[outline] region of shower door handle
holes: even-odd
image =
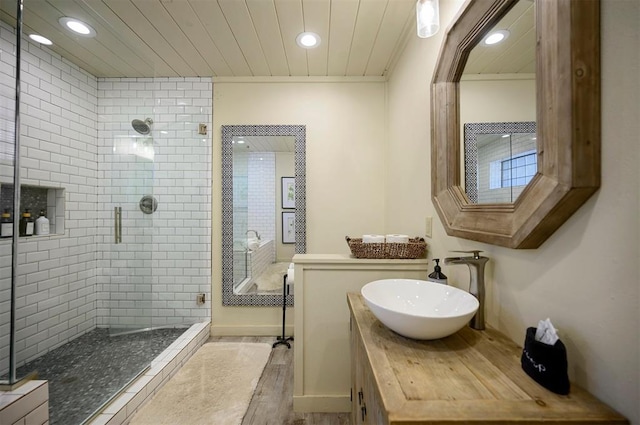
[[[114,207],[114,213],[115,221],[114,225],[115,231],[115,244],[122,243],[122,214],[121,207]]]

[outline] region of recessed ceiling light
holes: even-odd
[[[30,34],[29,37],[30,38],[35,41],[41,44],[46,45],[51,45],[53,44],[51,40],[47,39],[47,38],[37,34]]]
[[[296,39],[297,44],[301,47],[308,49],[317,47],[320,43],[321,40],[319,35],[315,33],[311,32],[303,32],[298,35]]]
[[[71,31],[80,36],[87,37],[95,37],[96,32],[91,26],[86,23],[74,18],[68,17],[63,17],[59,19],[59,23],[66,29]]]
[[[499,30],[491,32],[484,40],[483,43],[486,45],[494,45],[498,43],[503,42],[509,35],[510,34],[508,30]]]

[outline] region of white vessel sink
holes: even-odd
[[[403,279],[385,279],[371,282],[367,284],[361,289],[361,293],[367,305],[377,319],[389,328],[397,333],[406,337],[421,340],[426,340],[442,338],[455,333],[468,323],[478,309],[479,303],[475,297],[467,292],[451,286],[421,280]]]

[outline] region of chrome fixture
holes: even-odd
[[[254,230],[247,230],[246,234],[247,234],[248,236],[249,232],[253,232],[258,240],[260,240],[260,236],[258,232]]]
[[[157,199],[151,195],[144,195],[139,202],[139,207],[141,211],[145,214],[150,214],[154,213],[157,209],[158,205]]]
[[[444,264],[465,264],[469,267],[470,275],[470,281],[469,292],[477,298],[479,302],[479,307],[477,312],[470,322],[470,327],[474,329],[481,330],[485,329],[484,306],[485,298],[484,271],[485,265],[489,259],[478,254],[483,251],[474,250],[470,251],[454,251],[452,252],[469,253],[474,255],[467,257],[449,257],[444,259]]]
[[[146,135],[150,133],[151,129],[151,125],[153,124],[153,120],[151,118],[147,118],[143,121],[138,119],[134,119],[131,123],[134,130],[140,134]]]
[[[115,242],[116,244],[121,243],[122,243],[122,208],[120,207],[114,207],[114,218]]]

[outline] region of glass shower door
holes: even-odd
[[[250,276],[249,265],[250,267],[249,251],[247,242],[248,222],[248,154],[239,149],[233,149],[233,290],[237,293],[242,293]]]
[[[152,329],[152,282],[153,274],[152,261],[154,212],[157,207],[153,193],[154,159],[154,142],[151,118],[132,118],[121,124],[121,129],[105,140],[111,142],[110,151],[104,158],[103,166],[105,175],[103,191],[107,201],[105,211],[111,216],[107,221],[107,227],[111,227],[104,249],[106,271],[103,276],[108,313],[106,317],[108,328],[112,336]]]
[[[13,207],[14,163],[16,136],[16,98],[17,94],[16,78],[17,50],[17,30],[3,23],[0,29],[6,37],[0,39],[0,63],[5,65],[0,70],[0,202],[4,213],[5,207],[10,218],[14,217]],[[12,238],[7,236],[12,232],[12,226],[6,224],[2,224],[0,243],[0,381],[9,385],[13,384],[19,376],[16,376],[15,320],[16,308],[15,301],[17,280],[12,281],[12,271],[13,251]]]

